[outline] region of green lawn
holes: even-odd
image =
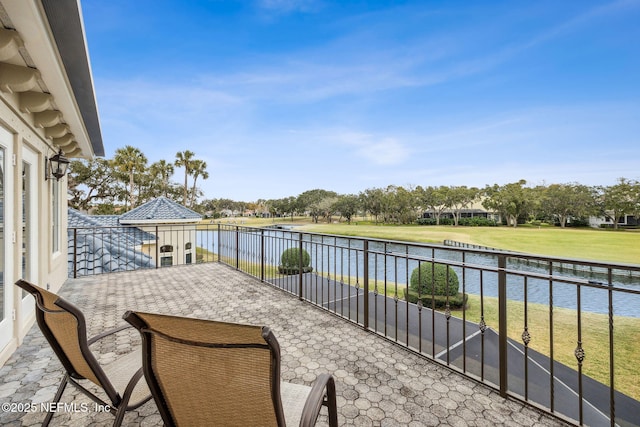
[[[450,240],[490,247],[548,256],[640,265],[640,230],[614,230],[583,228],[562,228],[549,226],[535,227],[528,226],[508,227],[465,227],[443,226],[424,226],[410,225],[406,226],[384,225],[334,223],[330,224],[322,223],[315,224],[307,217],[295,217],[293,222],[290,218],[265,219],[263,218],[242,218],[213,220],[213,223],[230,224],[259,227],[277,224],[295,224],[297,230],[321,233],[378,238],[382,239],[441,244],[445,240]],[[210,220],[202,222],[208,224]]]
[[[614,356],[616,389],[636,399],[640,399],[640,369],[637,363],[637,343],[640,338],[640,319],[625,317],[614,317],[615,329],[614,336],[615,352]],[[609,385],[609,319],[607,315],[582,312],[582,346],[587,354],[583,364],[583,373],[605,384]],[[577,370],[577,363],[574,353],[577,343],[577,319],[575,310],[554,308],[554,347],[554,359]],[[528,330],[531,336],[530,347],[549,356],[551,347],[548,306],[537,304],[527,304]],[[508,301],[508,336],[517,342],[522,343],[522,333],[524,329],[524,303],[515,301]],[[484,297],[484,314],[486,324],[498,330],[498,298]],[[469,306],[466,312],[466,319],[478,323],[481,317],[480,298],[476,295],[469,295]],[[455,316],[462,317],[462,312],[453,312]]]
[[[441,243],[446,239],[467,243],[534,254],[586,260],[592,260],[616,263],[640,264],[640,230],[619,231],[582,228],[578,229],[570,228],[562,229],[558,227],[474,227],[428,226],[353,225],[341,224],[309,224],[301,226],[297,229],[314,232],[352,236],[363,236],[384,239],[431,243]]]

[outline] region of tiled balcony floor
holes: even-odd
[[[518,402],[501,398],[496,392],[443,368],[334,316],[221,264],[200,265],[112,274],[70,280],[63,286],[61,294],[79,306],[86,314],[90,336],[123,323],[121,316],[128,309],[271,326],[281,346],[283,380],[310,385],[319,373],[332,372],[337,382],[339,425],[378,426],[427,426],[440,425],[463,426],[552,426],[565,424]],[[62,367],[35,325],[21,346],[0,371],[0,403],[49,402],[53,397],[62,374]],[[92,346],[102,362],[108,362],[118,354],[130,352],[132,343],[140,343],[136,331],[126,331]],[[51,425],[94,426],[111,425],[113,417],[108,414],[91,411],[85,413],[57,413]],[[157,426],[163,423],[152,400],[124,417],[124,425]],[[0,411],[0,426],[39,425],[44,418],[44,413],[8,413]],[[66,387],[62,402],[92,402],[73,387]],[[318,425],[327,425],[323,414]]]

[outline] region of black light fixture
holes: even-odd
[[[49,160],[49,169],[51,176],[55,177],[57,181],[66,175],[67,171],[70,162],[63,154],[61,149],[59,153],[53,156]],[[49,178],[49,173],[45,175]]]

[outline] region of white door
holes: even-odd
[[[12,143],[12,135],[0,126],[0,351],[10,342],[13,336],[13,294],[14,287],[10,280],[12,276],[10,270],[12,263],[11,259],[6,256],[12,252],[12,238],[16,235],[12,233],[8,207],[13,205],[10,199],[13,193],[11,184],[12,178],[10,163],[11,156],[9,151]]]
[[[39,251],[38,246],[39,233],[38,226],[38,214],[39,210],[37,193],[38,185],[38,155],[25,147],[23,151],[22,178],[22,207],[21,211],[22,221],[22,251],[21,270],[20,277],[37,285],[41,285],[38,282]],[[35,304],[35,300],[26,292],[22,290],[22,297],[21,320],[25,321],[32,314]]]

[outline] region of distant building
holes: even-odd
[[[460,218],[467,218],[480,217],[495,221],[499,223],[501,222],[501,217],[498,212],[490,211],[484,208],[480,200],[472,203],[460,210]],[[454,216],[454,209],[445,209],[440,216],[441,219],[446,218],[452,219]],[[435,212],[432,210],[427,210],[422,213],[422,218],[435,218]]]
[[[165,197],[160,197],[144,204],[122,215],[87,215],[69,208],[68,256],[70,276],[77,275],[99,274],[105,272],[120,271],[196,263],[196,225],[202,219],[201,215]]]
[[[596,228],[605,227],[614,227],[614,221],[612,215],[608,215],[603,217],[594,217],[596,216],[589,217],[589,226]],[[636,226],[640,225],[640,220],[633,215],[625,215],[617,219],[618,226]]]

